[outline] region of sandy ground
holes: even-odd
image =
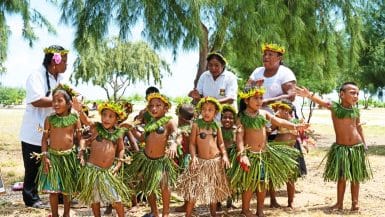
[[[367,143],[369,146],[369,157],[373,171],[374,177],[371,181],[362,184],[360,190],[360,212],[350,212],[351,203],[350,188],[348,184],[345,196],[345,205],[343,211],[330,211],[328,208],[334,204],[336,200],[336,184],[331,182],[324,182],[322,178],[323,166],[325,165],[320,165],[326,150],[334,140],[334,136],[329,113],[327,110],[316,110],[313,116],[311,123],[317,134],[317,146],[311,149],[309,153],[305,156],[308,168],[308,175],[298,180],[296,184],[296,196],[295,200],[296,208],[292,210],[285,208],[273,209],[269,208],[269,198],[267,197],[265,201],[265,215],[270,216],[380,216],[385,216],[384,206],[385,204],[385,170],[383,170],[383,163],[385,159],[385,119],[384,115],[385,109],[374,109],[362,111],[362,120],[367,123],[364,126]],[[1,173],[5,183],[6,189],[6,193],[0,196],[0,216],[20,216],[24,217],[37,216],[47,216],[50,214],[49,210],[42,210],[25,207],[22,200],[21,192],[14,192],[10,190],[11,184],[22,179],[23,169],[20,146],[17,136],[23,111],[18,109],[0,109],[0,115],[2,118],[0,121],[0,163]],[[71,216],[92,216],[90,208],[75,205],[71,211]],[[150,209],[143,203],[136,212],[126,212],[126,216],[132,216],[136,217],[143,216]],[[218,213],[224,216],[240,216],[240,208],[230,210],[225,209]],[[287,205],[286,191],[283,189],[278,190],[278,202],[283,206]],[[208,209],[204,206],[200,206],[195,209],[196,216],[209,216]],[[180,202],[172,202],[172,208],[170,216],[184,216],[184,213],[179,214],[174,212],[174,208],[181,204]],[[254,198],[251,205],[252,209],[255,210],[256,202]],[[43,200],[48,202],[47,195],[42,195]],[[240,207],[240,201],[236,201],[235,206]]]

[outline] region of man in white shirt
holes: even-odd
[[[65,72],[67,65],[67,56],[68,50],[66,50],[60,46],[54,45],[44,49],[45,55],[42,67],[36,72],[29,75],[26,82],[26,108],[21,127],[20,135],[25,172],[23,190],[23,198],[25,205],[37,208],[44,208],[37,191],[37,187],[36,178],[40,162],[35,159],[31,159],[32,152],[41,153],[41,145],[42,133],[39,129],[43,128],[45,119],[49,114],[53,112],[52,107],[52,95],[51,90],[57,86],[63,79],[62,73]]]

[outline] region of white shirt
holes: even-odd
[[[259,67],[254,70],[250,76],[250,80],[254,80],[254,81],[262,78],[264,81],[263,86],[266,90],[263,97],[266,99],[268,99],[282,95],[284,93],[282,89],[282,84],[292,81],[296,81],[296,78],[292,70],[285,66],[281,65],[280,65],[277,72],[274,76],[270,77],[265,77],[264,74],[265,68],[263,67]]]
[[[227,98],[228,97],[234,100],[233,104],[234,108],[237,108],[237,90],[238,92],[237,76],[230,71],[224,70],[215,81],[212,75],[209,71],[205,71],[200,77],[197,85],[197,89],[201,95],[205,96],[203,97],[210,96],[219,99]]]
[[[46,80],[46,69],[42,66],[38,71],[31,73],[28,77],[26,81],[26,107],[21,126],[20,135],[21,141],[37,146],[41,146],[42,132],[37,131],[39,127],[43,128],[44,124],[45,118],[53,112],[52,107],[34,107],[31,103],[36,101],[44,97],[48,90],[48,86]],[[49,73],[49,79],[51,90],[57,86],[64,78],[60,72],[58,75],[56,80],[53,75]],[[52,97],[52,91],[49,96]]]

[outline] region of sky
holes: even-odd
[[[75,30],[73,27],[60,23],[60,12],[58,8],[43,0],[31,0],[31,7],[35,8],[43,14],[55,27],[57,31],[57,35],[50,34],[44,29],[37,27],[35,31],[39,38],[34,44],[32,48],[28,46],[28,41],[22,38],[21,32],[22,30],[22,18],[18,15],[7,15],[7,24],[10,26],[11,32],[8,48],[8,56],[4,65],[7,69],[6,74],[1,76],[0,80],[3,85],[13,87],[25,87],[26,78],[31,73],[36,71],[41,65],[44,55],[43,49],[50,45],[57,44],[62,46],[70,51],[68,58],[68,66],[64,75],[68,78],[73,71],[73,63],[76,58],[76,52],[73,47],[74,34]],[[178,55],[174,61],[171,50],[162,50],[156,52],[170,65],[171,75],[164,75],[162,82],[162,87],[156,86],[165,94],[172,97],[181,96],[186,96],[193,87],[193,82],[196,73],[199,54],[198,50],[188,51],[178,51]],[[89,84],[82,83],[75,88],[89,100],[96,99],[106,99],[106,95],[103,89]],[[148,84],[143,82],[138,84],[131,86],[126,90],[126,96],[137,94],[143,95]],[[138,25],[132,32],[132,41],[144,40],[141,36],[141,27]],[[148,85],[155,85],[151,83]]]

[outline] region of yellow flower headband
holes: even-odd
[[[225,65],[228,65],[228,61],[226,59],[221,53],[217,52],[212,52],[208,54],[206,59],[208,59],[210,56],[215,55],[221,58],[225,63]]]
[[[262,52],[269,51],[271,51],[283,54],[285,53],[285,49],[284,47],[279,45],[280,44],[268,44],[266,43],[262,45]]]
[[[204,97],[203,99],[202,97],[196,106],[196,109],[200,114],[201,110],[201,109],[204,103],[210,102],[213,103],[218,111],[219,112],[223,111],[222,110],[222,106],[216,98],[210,97]]]
[[[65,49],[63,50],[57,49],[56,47],[52,46],[50,47],[48,47],[44,49],[44,52],[45,54],[52,53],[52,54],[59,53],[62,55],[64,54],[68,54],[69,52],[70,51]]]
[[[59,84],[54,88],[53,93],[54,93],[59,90],[63,90],[69,94],[71,98],[75,97],[75,96],[79,95],[77,92],[68,85],[66,84],[60,84],[62,83]]]
[[[113,102],[105,102],[98,105],[98,111],[101,116],[103,110],[106,109],[110,110],[117,114],[119,122],[120,121],[125,120],[127,116],[126,112],[124,110],[121,105]]]
[[[232,105],[228,104],[223,104],[222,107],[222,115],[225,111],[229,111],[231,112],[235,115],[237,114],[236,110]]]
[[[278,108],[282,108],[290,110],[292,110],[292,107],[290,105],[286,103],[281,101],[276,101],[278,102],[275,102],[271,104],[270,103],[270,107],[274,110],[277,110]]]
[[[262,87],[253,87],[249,89],[247,89],[244,91],[240,91],[239,93],[239,97],[242,99],[246,99],[256,95],[263,95],[265,93],[265,89]]]
[[[147,101],[149,102],[153,99],[159,99],[167,105],[169,109],[170,109],[172,105],[170,101],[166,96],[159,93],[152,93],[147,96]]]

